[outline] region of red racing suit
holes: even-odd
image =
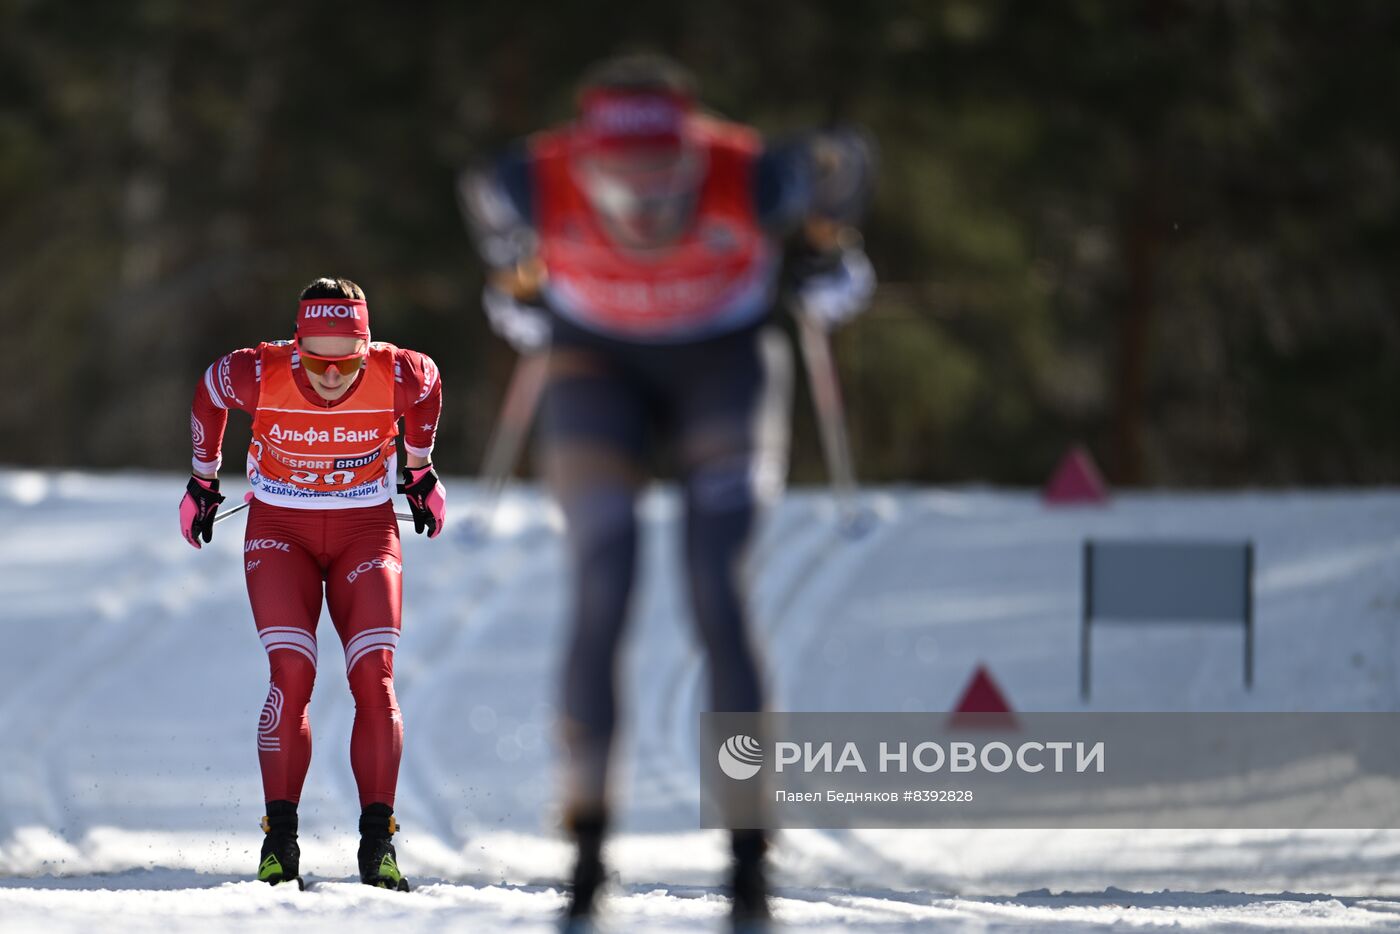
[[[428,356],[376,342],[349,392],[332,404],[318,397],[307,380],[292,345],[283,341],[235,351],[212,363],[196,390],[191,421],[196,471],[216,472],[229,408],[242,409],[254,418],[247,466],[255,497],[249,509],[244,544],[245,577],[256,627],[270,663],[271,683],[258,725],[257,742],[266,800],[298,801],[310,759],[311,735],[307,712],[318,661],[317,627],[323,596],[344,652],[347,676],[356,707],[350,754],[362,806],[378,802],[393,805],[402,746],[402,722],[393,687],[393,659],[400,632],[402,566],[398,530],[391,500],[396,467],[395,444],[399,419],[405,420],[404,446],[411,455],[430,457],[441,407],[441,384],[437,368]]]

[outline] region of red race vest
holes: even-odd
[[[738,125],[697,116],[689,129],[704,154],[706,169],[691,225],[677,242],[657,251],[630,251],[617,245],[609,236],[576,179],[571,164],[580,143],[569,129],[542,134],[531,140],[540,254],[548,272],[544,292],[553,310],[588,329],[624,339],[661,341],[689,339],[737,328],[765,315],[772,301],[778,262],[777,250],[758,223],[754,210],[752,172],[760,144],[756,133]]]
[[[255,497],[263,502],[296,508],[315,509],[369,506],[386,502],[393,496],[390,481],[395,475],[397,423],[394,411],[394,346],[382,343],[371,344],[368,358],[348,399],[336,406],[327,408],[308,401],[295,382],[292,362],[295,350],[290,342],[260,344],[260,388],[248,457],[248,475]]]

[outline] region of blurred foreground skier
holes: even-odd
[[[254,418],[247,468],[252,491],[244,543],[245,577],[257,629],[270,663],[271,685],[258,727],[257,740],[267,810],[258,878],[271,884],[300,879],[297,805],[312,753],[307,711],[319,658],[316,630],[324,596],[344,650],[346,674],[356,707],[350,754],[362,808],[358,865],[364,883],[407,891],[390,838],[396,830],[393,808],[402,744],[402,723],[393,687],[393,659],[400,632],[402,568],[398,527],[392,502],[399,418],[405,418],[403,485],[418,530],[436,538],[444,525],[445,493],[430,462],[441,405],[441,383],[436,365],[427,355],[370,340],[368,308],[361,288],[347,279],[317,279],[301,293],[295,338],[231,352],[210,366],[196,389],[192,412],[193,473],[180,506],[181,533],[194,548],[210,541],[219,504],[220,450],[229,408],[241,409]]]
[[[615,673],[637,556],[636,500],[659,446],[680,477],[685,510],[685,562],[696,629],[707,658],[710,702],[716,711],[759,711],[766,699],[740,584],[740,565],[760,507],[780,493],[786,470],[791,377],[790,345],[770,320],[782,284],[790,288],[801,311],[828,329],[861,311],[874,287],[874,275],[851,227],[867,200],[872,165],[863,137],[849,131],[817,132],[782,145],[766,145],[753,129],[699,112],[691,76],[664,57],[638,55],[605,61],[581,82],[577,120],[533,136],[487,171],[468,171],[458,181],[462,206],[490,272],[483,302],[494,328],[523,354],[550,352],[541,416],[545,475],[566,516],[573,571],[572,624],[563,670],[562,731],[566,748],[565,823],[578,849],[565,927],[585,928],[604,877],[601,846],[609,820],[608,769],[617,712]],[[735,927],[762,929],[769,915],[762,831],[735,831],[731,883]]]

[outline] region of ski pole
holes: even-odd
[[[797,315],[800,340],[832,492],[838,507],[841,530],[850,537],[857,537],[868,530],[873,516],[860,508],[855,499],[856,483],[846,424],[845,410],[840,390],[839,380],[831,354],[829,340],[824,329],[807,315],[799,311]]]
[[[480,474],[486,488],[484,498],[473,516],[464,523],[462,536],[466,540],[478,540],[490,532],[501,495],[518,459],[525,441],[547,377],[549,353],[547,349],[523,355],[517,360],[501,408],[489,439]]]
[[[248,508],[253,500],[252,493],[247,493],[243,503],[215,516],[214,525]],[[402,521],[413,521],[413,516],[409,513],[404,513],[395,511],[395,515],[396,519]]]
[[[225,512],[217,513],[212,524],[216,524],[248,508],[253,500],[253,494],[249,492],[245,494],[243,503],[230,509]]]

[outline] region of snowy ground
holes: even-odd
[[[407,730],[399,803],[401,862],[418,886],[409,896],[352,885],[356,806],[347,750],[352,707],[338,665],[324,664],[312,711],[316,750],[302,807],[303,866],[315,884],[305,894],[248,882],[262,833],[254,731],[266,688],[265,660],[247,608],[241,570],[242,518],[230,519],[201,553],[188,549],[174,528],[180,476],[0,473],[0,737],[0,931],[245,930],[295,921],[298,930],[354,932],[393,930],[545,931],[562,901],[554,885],[567,864],[552,800],[552,700],[563,607],[563,557],[552,510],[529,490],[508,499],[497,538],[478,549],[445,539],[405,541],[406,623],[396,665]],[[1243,691],[1237,629],[1104,629],[1096,634],[1094,708],[1109,710],[1400,710],[1400,492],[1123,496],[1108,510],[1045,511],[1033,495],[970,489],[866,493],[883,521],[857,543],[839,539],[825,498],[793,493],[773,517],[754,554],[754,597],[782,710],[938,710],[950,707],[978,662],[985,662],[1019,710],[1082,710],[1077,693],[1079,546],[1085,534],[1253,538],[1258,543],[1256,690]],[[1400,832],[1052,831],[788,831],[776,852],[779,918],[802,931],[1400,930]],[[701,675],[675,573],[675,501],[660,493],[645,503],[649,541],[628,666],[631,705],[621,831],[609,850],[619,877],[611,907],[614,930],[715,931],[726,909],[715,885],[724,865],[722,837],[698,830],[695,734]],[[459,514],[471,501],[469,484],[451,484]],[[333,630],[324,621],[322,660],[335,658]]]

